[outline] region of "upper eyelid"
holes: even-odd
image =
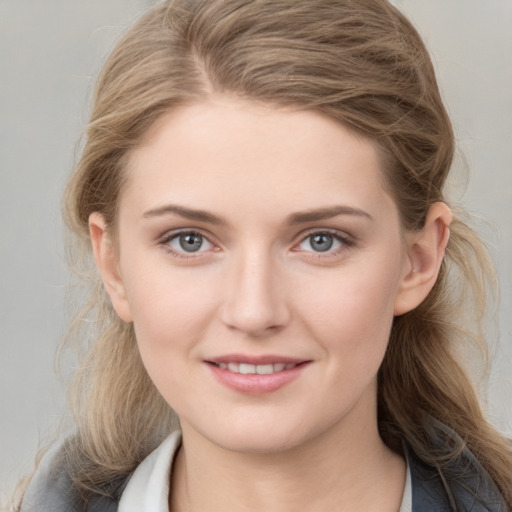
[[[301,233],[298,237],[300,243],[307,238],[316,234],[328,234],[333,236],[343,241],[354,241],[355,237],[345,231],[340,230],[331,228],[314,228]]]
[[[212,237],[209,235],[204,233],[203,230],[195,228],[181,228],[183,229],[170,230],[165,233],[156,240],[158,245],[166,246],[168,250],[177,254],[183,254],[187,258],[192,258],[197,257],[207,251],[200,251],[187,253],[186,250],[182,252],[174,248],[170,248],[170,242],[176,238],[182,235],[187,234],[196,234],[202,237],[214,248],[218,248],[219,244],[212,240]]]
[[[158,237],[158,242],[161,243],[172,239],[178,236],[185,234],[197,234],[203,237],[213,244],[216,243],[212,241],[212,235],[199,228],[177,228],[179,229],[174,229],[166,231],[162,235]]]
[[[315,229],[302,235],[298,242],[294,244],[291,250],[293,252],[299,253],[300,252],[304,254],[304,257],[313,258],[316,260],[328,260],[339,255],[343,252],[350,250],[356,244],[356,238],[343,231],[332,229]],[[341,246],[333,249],[330,249],[324,252],[319,252],[312,250],[304,250],[299,247],[304,241],[316,234],[327,234],[332,236],[340,242]]]

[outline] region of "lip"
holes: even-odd
[[[232,354],[204,360],[207,366],[218,382],[231,389],[238,392],[251,395],[263,395],[277,391],[298,378],[306,368],[310,365],[312,361],[275,355],[252,356],[239,354]],[[285,369],[268,374],[251,374],[236,373],[228,369],[219,367],[219,363],[226,365],[230,363],[256,365],[280,364],[289,365],[295,365],[291,368]]]
[[[269,354],[256,356],[254,355],[247,355],[235,353],[207,359],[206,362],[209,362],[218,364],[223,363],[227,364],[230,363],[244,363],[258,365],[278,363],[285,364],[298,364],[306,362],[308,361],[304,359]]]

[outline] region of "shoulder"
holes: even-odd
[[[509,511],[501,494],[489,474],[454,431],[442,424],[437,424],[436,428],[441,435],[434,437],[433,442],[434,450],[437,443],[446,443],[447,438],[460,446],[456,456],[449,459],[441,465],[435,467],[426,462],[409,447],[408,452],[408,458],[411,475],[413,510],[419,512],[435,510],[439,512],[505,512]]]
[[[65,468],[63,456],[63,444],[59,444],[48,451],[43,458],[28,486],[21,505],[20,512],[118,512],[118,503],[117,499],[105,496],[93,495],[86,505],[80,495],[76,490]]]

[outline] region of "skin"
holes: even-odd
[[[399,510],[405,478],[405,462],[383,444],[378,434],[376,407],[377,373],[385,353],[393,318],[416,307],[426,296],[435,282],[448,237],[449,209],[440,202],[430,208],[424,230],[412,233],[402,230],[395,202],[385,189],[378,150],[372,142],[354,135],[341,125],[314,112],[279,109],[218,96],[202,103],[176,109],[159,120],[132,154],[127,169],[127,183],[121,195],[116,235],[108,232],[101,214],[91,214],[90,227],[95,257],[115,309],[124,321],[133,322],[143,363],[160,393],[179,415],[183,432],[183,447],[174,464],[170,510],[252,510],[283,511],[300,510],[306,502],[309,510]],[[209,360],[228,355],[293,357],[305,362],[296,378],[273,392],[251,393],[233,389],[216,380]],[[179,234],[196,232],[197,252],[183,250]],[[182,208],[205,211],[209,216],[193,218]],[[311,235],[319,236],[325,250],[319,250]],[[297,213],[322,212],[314,219]],[[343,208],[327,216],[326,208]]]

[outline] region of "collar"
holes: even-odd
[[[168,512],[169,484],[173,461],[181,443],[181,431],[176,431],[169,436],[149,455],[142,461],[130,478],[124,490],[119,503],[118,512],[139,512],[143,511],[160,512]]]
[[[181,444],[181,432],[175,431],[167,438],[148,456],[142,462],[136,469],[127,483],[120,500],[118,512],[139,512],[144,509],[153,512],[169,512],[168,505],[169,485],[174,459]],[[411,474],[408,461],[405,488],[399,512],[412,512],[412,485]]]

